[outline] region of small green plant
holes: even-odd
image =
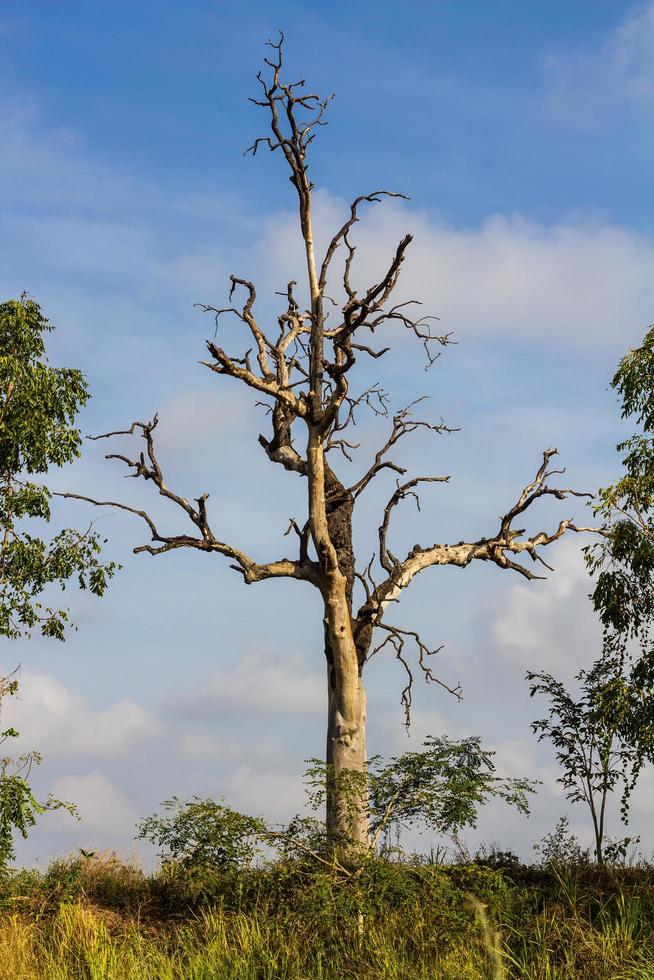
[[[39,753],[34,751],[20,755],[16,760],[9,757],[0,757],[0,875],[6,875],[9,863],[15,858],[14,836],[17,831],[23,838],[27,838],[30,829],[35,825],[37,816],[51,810],[64,809],[72,814],[76,812],[74,805],[57,799],[50,795],[44,802],[37,801],[29,784],[30,773],[34,765],[40,764],[41,758]],[[18,688],[18,680],[13,675],[0,679],[0,708],[4,698],[16,695]],[[12,727],[0,732],[0,745],[4,745],[7,740],[18,737],[19,733]]]
[[[595,854],[598,863],[623,857],[628,846],[634,839],[626,837],[605,846],[607,804],[614,790],[621,787],[621,820],[626,825],[628,821],[630,796],[654,742],[654,683],[637,687],[625,670],[626,656],[624,639],[619,634],[606,632],[602,654],[589,670],[582,670],[575,676],[581,687],[577,697],[570,693],[561,682],[548,673],[528,672],[527,677],[531,684],[530,695],[543,694],[549,699],[549,716],[532,722],[532,727],[540,740],[547,739],[553,744],[562,773],[557,780],[564,788],[568,800],[586,804],[590,813],[594,832]],[[642,726],[638,739],[627,737],[624,731],[632,725],[634,716],[640,718]]]
[[[558,866],[571,866],[575,867],[589,863],[589,851],[582,848],[576,835],[570,830],[568,815],[562,815],[558,820],[553,830],[544,836],[541,841],[534,845],[534,850],[540,855],[540,859],[543,865]]]

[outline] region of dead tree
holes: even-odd
[[[249,149],[253,156],[262,146],[283,156],[298,200],[300,230],[304,245],[309,302],[304,310],[296,297],[296,281],[289,282],[283,294],[285,305],[274,331],[257,320],[255,284],[231,275],[230,303],[239,294],[243,303],[222,308],[202,306],[219,324],[227,314],[241,322],[246,338],[242,353],[228,353],[217,339],[206,342],[210,358],[202,363],[216,375],[242,382],[270,407],[271,430],[258,441],[271,462],[307,480],[307,513],[304,522],[291,520],[288,532],[297,537],[297,556],[261,563],[214,532],[209,520],[206,492],[191,502],[168,487],[155,451],[154,431],[158,421],[134,422],[129,429],[95,438],[136,433],[146,444],[137,459],[114,453],[106,457],[123,461],[134,476],[153,482],[158,492],[186,513],[190,526],[188,533],[166,535],[147,512],[120,503],[67,494],[97,505],[118,507],[138,515],[148,526],[152,541],[133,550],[158,555],[183,547],[226,556],[247,585],[282,577],[307,582],[321,593],[328,694],[327,749],[328,783],[326,825],[331,840],[347,838],[364,845],[369,837],[364,799],[354,813],[343,798],[341,773],[361,773],[365,768],[366,698],[361,674],[374,651],[391,646],[407,671],[408,682],[402,696],[408,720],[413,679],[406,646],[416,646],[418,666],[426,678],[459,693],[435,676],[429,664],[430,651],[417,632],[399,628],[386,620],[387,611],[420,572],[435,565],[467,566],[475,560],[490,562],[530,579],[540,577],[518,560],[522,556],[545,564],[539,551],[569,531],[587,531],[565,518],[553,532],[542,531],[530,537],[515,525],[538,498],[584,496],[573,490],[550,487],[547,479],[564,471],[548,469],[556,450],[546,449],[533,480],[524,488],[488,537],[448,544],[417,545],[400,557],[390,550],[389,534],[397,506],[425,484],[448,481],[448,476],[418,476],[405,480],[405,469],[392,460],[393,447],[415,430],[449,431],[446,425],[416,419],[413,405],[393,415],[389,434],[368,469],[350,486],[338,477],[333,458],[339,450],[349,459],[353,445],[348,436],[358,408],[367,403],[388,416],[386,396],[377,385],[362,392],[352,386],[360,358],[381,358],[390,347],[375,347],[372,335],[385,335],[394,323],[417,337],[431,365],[450,340],[433,329],[434,318],[415,314],[415,301],[393,303],[392,299],[412,235],[402,237],[383,275],[363,292],[354,288],[352,274],[356,248],[351,237],[362,206],[400,195],[383,189],[358,197],[321,257],[316,255],[312,222],[312,188],[306,156],[330,100],[305,92],[303,80],[289,85],[282,78],[282,34],[278,42],[268,42],[271,53],[258,77],[262,94],[251,102],[267,111],[271,134],[257,139]],[[351,526],[355,507],[376,476],[391,471],[397,482],[380,518],[376,565],[356,566]],[[328,292],[337,253],[341,258],[338,287],[344,300],[337,305]]]

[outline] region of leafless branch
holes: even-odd
[[[369,601],[377,587],[377,584],[374,579],[371,571],[375,561],[375,554],[373,553],[368,564],[364,569],[363,572],[355,571],[355,577],[362,584],[366,598]]]
[[[399,502],[409,497],[414,498],[418,510],[420,510],[420,499],[414,488],[424,483],[449,482],[450,476],[428,476],[413,478],[401,484],[398,479],[396,489],[385,507],[382,523],[378,529],[379,541],[379,555],[380,563],[386,571],[391,572],[398,563],[397,558],[388,550],[387,540],[391,516],[393,510]]]
[[[432,423],[414,418],[412,410],[415,406],[425,400],[425,395],[410,404],[397,413],[393,418],[392,430],[386,442],[376,454],[373,464],[368,470],[349,490],[356,498],[368,485],[381,469],[391,469],[402,475],[406,472],[405,468],[384,459],[388,452],[406,435],[420,429],[431,431],[438,434],[455,432],[459,430],[448,426],[441,418],[441,423]]]
[[[308,547],[310,539],[310,526],[308,520],[301,530],[295,518],[291,517],[289,521],[288,529],[284,532],[284,536],[288,536],[293,530],[299,538],[299,557],[300,563],[304,563],[308,561]]]
[[[230,275],[231,287],[229,293],[230,301],[237,286],[241,286],[247,290],[248,296],[242,309],[240,310],[233,307],[217,308],[204,304],[198,303],[194,304],[205,312],[213,312],[217,329],[220,317],[226,313],[233,314],[249,328],[258,350],[257,356],[263,380],[271,380],[274,376],[270,369],[268,358],[268,351],[272,346],[258,324],[253,313],[253,308],[256,298],[256,290],[254,284],[247,280]]]
[[[273,56],[264,59],[265,63],[272,71],[272,78],[270,82],[266,81],[260,71],[257,75],[263,94],[261,99],[249,99],[254,105],[269,109],[271,114],[271,128],[275,138],[265,137],[257,138],[245,152],[255,155],[260,145],[265,145],[272,151],[281,149],[293,171],[302,169],[307,148],[313,139],[312,130],[317,126],[325,125],[324,112],[333,95],[323,100],[318,95],[303,93],[296,97],[295,91],[304,87],[304,78],[292,84],[284,84],[281,80],[281,71],[283,64],[283,52],[284,34],[280,30],[278,42],[270,40],[266,43],[274,52]],[[287,135],[283,131],[283,122],[279,108],[284,112],[289,129]],[[302,121],[297,118],[297,110],[308,112],[308,118]]]
[[[342,420],[337,413],[332,429],[333,433],[345,431],[350,425],[357,425],[357,411],[361,406],[365,406],[377,417],[387,417],[390,403],[389,396],[379,384],[375,383],[355,398],[347,396],[344,400],[347,410]]]
[[[306,403],[302,397],[298,398],[284,385],[279,383],[274,377],[263,378],[254,372],[248,362],[247,358],[232,357],[212,341],[207,340],[207,348],[217,363],[206,361],[199,362],[214,372],[221,375],[226,375],[242,381],[250,387],[274,398],[281,403],[296,416],[303,418],[306,414]]]
[[[232,560],[232,567],[239,571],[247,584],[273,577],[290,577],[317,582],[318,568],[305,557],[298,562],[293,562],[285,558],[275,562],[258,564],[243,551],[217,538],[209,525],[206,503],[209,494],[205,493],[194,499],[196,506],[167,486],[155,450],[153,432],[159,422],[156,414],[151,422],[134,422],[129,429],[106,433],[91,438],[95,439],[108,438],[117,435],[133,435],[138,429],[146,444],[145,452],[141,452],[136,460],[115,452],[108,454],[104,458],[121,460],[132,471],[129,476],[152,481],[158,489],[160,495],[174,503],[182,509],[199,532],[198,536],[186,535],[167,535],[160,532],[154,519],[145,511],[117,501],[100,500],[84,495],[72,493],[58,493],[57,496],[85,501],[95,506],[114,507],[139,516],[148,526],[153,544],[144,544],[133,548],[134,553],[146,552],[154,556],[183,547],[195,548],[202,551],[219,553]]]
[[[359,343],[353,343],[351,345],[352,349],[367,353],[367,354],[375,359],[377,359],[389,352],[390,348],[389,346],[377,351],[366,345]]]
[[[419,572],[437,565],[451,565],[463,568],[475,560],[489,561],[501,568],[513,570],[530,580],[541,578],[514,558],[527,552],[533,562],[545,563],[538,550],[560,539],[567,531],[603,534],[602,528],[579,526],[571,519],[562,520],[553,532],[542,531],[525,538],[525,529],[514,529],[511,522],[541,497],[549,494],[560,500],[570,497],[591,497],[592,495],[576,491],[549,487],[545,480],[557,471],[548,471],[548,463],[557,450],[548,449],[543,453],[543,461],[534,479],[521,492],[516,502],[501,519],[499,531],[495,535],[469,542],[461,541],[455,544],[437,544],[427,547],[416,545],[402,561],[388,549],[387,540],[391,511],[413,489],[410,484],[399,485],[386,507],[379,531],[380,543],[380,563],[389,576],[378,585],[371,598],[362,605],[355,620],[355,634],[359,648],[365,647],[374,628],[379,625],[389,603],[396,601]]]
[[[325,449],[326,453],[336,449],[340,451],[344,458],[353,463],[353,458],[350,452],[360,448],[360,443],[352,443],[345,439],[338,439],[330,438],[326,444]]]
[[[326,288],[328,270],[332,260],[338,248],[343,244],[347,246],[349,251],[344,278],[344,285],[346,290],[351,297],[356,294],[352,293],[349,277],[350,267],[355,250],[355,246],[351,246],[348,241],[348,234],[352,227],[359,220],[358,213],[359,206],[363,203],[379,203],[383,197],[408,200],[407,196],[403,194],[384,190],[378,190],[368,194],[357,197],[351,205],[350,216],[331,240],[326,251],[320,270],[319,286],[322,292]]]
[[[405,713],[405,728],[409,731],[411,719],[412,696],[414,677],[409,663],[405,655],[405,647],[407,640],[413,640],[418,652],[418,662],[427,683],[436,683],[460,700],[462,696],[462,688],[458,683],[454,686],[450,686],[435,675],[426,661],[430,657],[435,656],[443,649],[442,645],[435,649],[428,648],[417,631],[403,629],[396,626],[378,622],[377,627],[388,633],[384,640],[372,649],[368,659],[380,652],[388,645],[392,646],[395,651],[395,656],[402,664],[407,675],[408,681],[401,694],[401,700]]]

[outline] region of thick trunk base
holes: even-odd
[[[342,692],[338,692],[333,685],[333,669],[328,665],[328,680],[329,694],[326,757],[327,767],[326,808],[326,824],[328,837],[341,862],[355,860],[368,850],[369,842],[369,823],[366,784],[366,748],[365,743],[366,697],[360,674],[355,678],[356,690],[350,690],[346,701],[348,707],[347,716],[342,712],[343,703]]]

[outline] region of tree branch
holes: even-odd
[[[243,551],[217,538],[209,526],[206,503],[209,495],[205,493],[195,499],[195,506],[167,486],[154,447],[153,431],[159,422],[156,414],[151,422],[134,422],[129,429],[111,432],[88,438],[95,439],[107,438],[117,435],[133,435],[138,429],[146,444],[146,452],[140,454],[136,461],[122,454],[107,454],[104,458],[121,460],[133,471],[129,476],[151,480],[158,488],[159,494],[179,506],[199,531],[199,536],[182,535],[167,535],[160,532],[154,520],[147,512],[117,501],[99,500],[83,495],[72,493],[57,493],[56,496],[85,501],[95,506],[115,507],[140,517],[148,526],[153,544],[144,544],[133,548],[134,554],[143,552],[156,555],[184,547],[221,554],[235,562],[230,566],[240,572],[247,584],[275,577],[291,577],[319,584],[319,567],[307,558],[306,553],[301,561],[295,562],[285,558],[269,563],[257,563]]]
[[[307,413],[307,408],[303,397],[297,398],[287,386],[282,385],[272,376],[265,378],[255,374],[248,362],[248,355],[243,359],[231,357],[221,348],[209,339],[206,343],[209,351],[217,363],[202,361],[200,363],[216,373],[229,376],[242,381],[250,387],[272,397],[280,402],[296,416],[305,417]]]
[[[435,649],[429,649],[423,641],[417,631],[402,629],[396,626],[377,622],[377,627],[387,632],[386,638],[369,653],[368,660],[381,651],[388,645],[392,646],[395,651],[396,659],[402,663],[408,678],[407,683],[401,694],[401,700],[405,713],[405,729],[409,732],[411,717],[412,695],[414,678],[411,668],[404,654],[405,646],[407,639],[414,641],[418,651],[418,663],[424,675],[426,683],[436,683],[460,700],[462,696],[460,684],[450,686],[435,676],[426,661],[427,657],[435,656],[443,649],[442,645]]]
[[[248,297],[241,311],[233,307],[217,308],[199,303],[193,304],[205,312],[213,312],[217,329],[220,316],[226,313],[231,313],[248,326],[258,349],[258,360],[263,378],[267,380],[273,379],[275,375],[271,372],[268,360],[268,350],[272,346],[258,324],[253,313],[253,306],[256,299],[256,289],[252,282],[230,275],[231,287],[229,293],[230,301],[237,286],[242,286],[248,291]]]
[[[405,473],[407,469],[384,459],[389,450],[406,435],[420,429],[428,430],[438,434],[455,432],[459,430],[447,426],[443,420],[437,424],[431,423],[413,418],[412,409],[428,396],[424,396],[411,403],[396,414],[393,418],[393,424],[391,432],[386,442],[376,454],[373,464],[368,470],[348,491],[356,497],[368,486],[381,469],[391,469],[401,475]]]
[[[350,216],[330,241],[321,266],[319,281],[320,290],[324,293],[327,283],[327,276],[329,267],[334,255],[341,244],[345,244],[350,252],[346,265],[344,280],[344,286],[351,298],[354,294],[351,290],[349,279],[350,266],[356,247],[349,244],[347,236],[354,224],[358,222],[358,208],[363,203],[379,203],[383,197],[407,200],[409,199],[405,194],[383,190],[378,190],[366,195],[361,195],[354,200],[350,208]]]
[[[425,477],[416,477],[401,484],[397,481],[396,489],[385,507],[382,523],[379,528],[379,555],[380,563],[386,571],[391,572],[399,562],[390,552],[387,545],[387,539],[391,516],[393,510],[399,502],[409,497],[414,498],[418,510],[420,510],[420,500],[415,491],[416,487],[423,483],[449,482],[450,476],[427,476]]]
[[[526,553],[534,561],[546,565],[538,550],[561,538],[567,531],[606,534],[602,528],[577,526],[572,519],[562,520],[553,532],[541,531],[524,539],[525,529],[514,529],[512,523],[516,517],[523,513],[540,497],[549,495],[561,500],[571,497],[592,497],[592,494],[550,487],[545,482],[548,477],[560,471],[548,471],[548,463],[557,450],[549,449],[543,453],[543,461],[533,481],[523,489],[517,501],[501,519],[499,531],[495,535],[470,542],[461,541],[455,544],[435,544],[430,547],[415,546],[402,561],[397,558],[388,550],[387,539],[391,510],[412,491],[411,483],[400,485],[387,505],[379,532],[380,538],[380,562],[388,575],[360,608],[355,621],[355,636],[360,652],[369,646],[373,628],[381,624],[385,609],[398,598],[419,572],[436,565],[451,565],[464,568],[474,560],[491,561],[501,568],[514,570],[529,580],[542,578],[513,558]]]

